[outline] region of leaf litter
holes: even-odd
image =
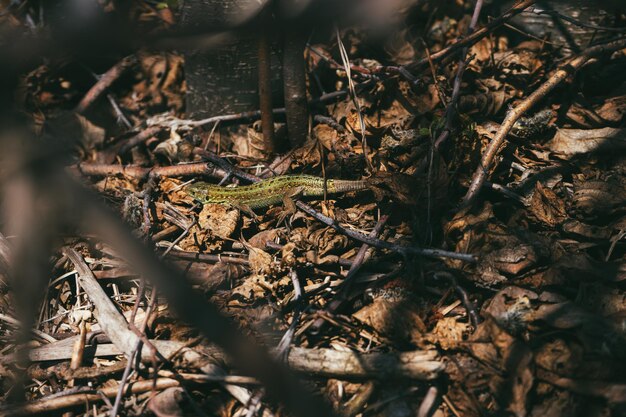
[[[354,101],[341,99],[314,109],[335,123],[313,123],[307,144],[269,159],[258,124],[245,121],[190,131],[165,129],[123,153],[115,153],[130,136],[115,124],[106,100],[93,104],[96,111],[79,116],[81,151],[72,163],[92,164],[115,157],[116,163],[150,168],[175,167],[171,175],[146,174],[138,178],[106,170],[82,177],[134,227],[136,236],[155,243],[157,254],[183,271],[205,296],[261,344],[273,349],[288,335],[290,346],[316,351],[328,350],[365,355],[432,351],[435,372],[424,378],[380,377],[373,371],[358,379],[328,370],[323,363],[303,378],[341,414],[390,416],[579,415],[620,415],[626,407],[624,352],[626,226],[623,140],[626,78],[616,76],[625,70],[625,48],[589,64],[538,103],[514,128],[500,149],[476,204],[462,209],[459,205],[486,148],[507,112],[536,89],[557,69],[558,47],[544,39],[528,38],[505,26],[469,47],[453,134],[439,147],[433,145],[445,125],[458,59],[433,62],[407,79],[395,70],[450,45],[466,32],[470,11],[459,3],[439,8],[423,1],[400,14],[405,27],[393,29],[382,51],[372,47],[372,36],[361,27],[341,32],[349,52],[365,128],[363,133]],[[477,263],[410,256],[367,246],[359,263],[361,243],[299,211],[281,220],[280,206],[255,211],[256,218],[234,207],[197,204],[182,191],[187,180],[245,182],[222,170],[185,173],[184,166],[207,161],[191,149],[207,149],[245,172],[264,177],[285,173],[311,174],[344,179],[366,179],[379,189],[310,203],[315,209],[348,229],[370,235],[383,215],[390,218],[377,237],[398,244],[438,248],[477,255]],[[96,237],[73,231],[62,243],[78,250],[118,309],[129,317],[137,301],[142,315],[153,304],[145,333],[149,339],[178,341],[204,355],[211,345],[169,311],[162,295],[139,295],[141,279],[120,253],[99,243]],[[140,131],[146,119],[165,112],[174,117],[184,116],[183,58],[175,53],[142,52],[128,77],[110,87],[120,107]],[[166,370],[197,377],[184,391],[171,387],[154,396],[130,394],[122,405],[125,415],[182,415],[198,408],[208,415],[244,415],[251,403],[243,403],[221,384],[204,380],[198,366],[171,357]],[[90,298],[77,286],[73,265],[59,251],[54,258],[51,278],[35,329],[60,341],[77,336],[84,322],[90,335],[101,329]],[[60,112],[66,112],[86,91],[71,65],[43,65],[24,76],[23,103],[41,137]],[[310,99],[349,84],[343,69],[336,39],[330,37],[307,50]],[[70,386],[58,367],[64,360],[38,362],[25,371],[36,384],[27,385],[27,400],[41,400]],[[97,375],[73,383],[104,387],[120,381],[122,368],[105,371],[124,360],[120,354],[86,359],[81,367],[98,371]],[[283,415],[285,411],[249,381],[242,385],[272,414]],[[15,326],[2,319],[3,355],[15,353]],[[149,380],[151,373],[166,374],[146,361],[132,381]],[[419,414],[429,388],[437,388],[437,400],[428,414]],[[13,315],[9,291],[1,306],[2,317]],[[36,351],[48,344],[38,337],[31,342]],[[283,119],[276,119],[277,135],[285,135]],[[295,356],[287,351],[287,363],[297,369]],[[9,364],[2,369],[4,380],[14,372]],[[106,403],[94,403],[94,410],[107,411]],[[378,172],[367,173],[366,157]],[[370,153],[363,155],[362,140],[366,139]],[[43,377],[36,366],[50,370]],[[158,186],[148,187],[148,175]],[[154,9],[146,3],[140,13]]]

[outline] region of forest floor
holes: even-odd
[[[473,2],[420,2],[397,12],[399,24],[378,37],[357,26],[312,37],[305,51],[310,116],[308,141],[290,149],[283,111],[276,111],[275,134],[278,152],[269,152],[257,113],[194,118],[185,107],[188,86],[183,53],[147,48],[42,58],[20,73],[14,96],[23,125],[2,134],[3,204],[0,267],[4,281],[0,303],[0,414],[210,416],[326,415],[363,416],[605,416],[626,414],[626,132],[626,42],[621,31],[603,32],[576,51],[557,39],[527,34],[520,22],[502,24],[495,9],[485,6],[472,27]],[[299,209],[290,213],[282,203],[251,211],[245,205],[201,204],[185,191],[197,180],[227,187],[287,174],[307,174],[329,179],[364,180],[370,190],[310,199],[294,193]],[[176,19],[166,4],[136,1],[123,13],[145,33],[165,34]],[[34,1],[19,1],[0,16],[3,28],[45,27]],[[35,323],[30,332],[20,332],[19,322]]]

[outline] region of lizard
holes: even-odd
[[[365,180],[350,180],[328,179],[310,175],[283,175],[259,181],[250,185],[235,187],[224,187],[202,182],[197,182],[187,186],[185,191],[196,200],[204,204],[213,203],[231,205],[238,208],[253,209],[262,208],[282,202],[290,208],[293,204],[292,198],[297,196],[312,197],[321,197],[326,194],[333,194],[370,189],[371,187]]]

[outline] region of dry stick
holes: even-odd
[[[292,370],[308,374],[342,379],[357,378],[365,379],[404,378],[419,380],[434,380],[444,368],[436,350],[419,350],[396,353],[362,353],[351,351],[338,351],[327,348],[312,348],[291,347],[288,354],[287,363]],[[178,352],[190,368],[202,368],[205,362],[225,363],[230,366],[237,365],[231,355],[211,347],[196,347],[197,351],[187,347],[185,342],[177,341],[150,340],[167,358]],[[69,359],[71,346],[78,336],[67,339],[33,349],[29,353],[29,359],[34,362],[56,361]],[[95,346],[94,357],[116,356],[122,353],[112,344],[101,343]],[[206,378],[217,380],[225,380],[223,375],[207,372]],[[150,353],[142,350],[141,355],[142,362],[150,363],[151,359]],[[275,355],[278,351],[274,349],[271,354]],[[5,363],[10,362],[10,356]]]
[[[296,270],[292,266],[289,273],[294,289],[294,297],[293,301],[295,302],[296,306],[290,326],[281,339],[276,349],[277,351],[277,357],[281,360],[286,362],[288,358],[289,349],[293,340],[297,326],[298,326],[303,308],[303,291]]]
[[[81,320],[79,327],[79,337],[77,341],[73,347],[72,356],[70,362],[70,370],[74,371],[79,368],[82,364],[84,355],[84,351],[86,342],[86,333],[85,321]]]
[[[314,121],[317,123],[321,124],[325,124],[331,127],[341,133],[345,132],[345,128],[333,118],[329,116],[317,115],[314,116]]]
[[[100,325],[104,332],[117,347],[122,351],[129,361],[132,361],[132,354],[136,345],[140,340],[129,328],[128,323],[124,317],[117,309],[103,289],[93,273],[82,257],[73,248],[64,248],[63,252],[73,264],[78,273],[78,282],[91,300],[96,308],[96,317]]]
[[[532,7],[531,12],[540,15],[549,15],[554,18],[558,18],[569,22],[577,26],[598,31],[617,32],[625,32],[626,28],[622,27],[612,27],[600,26],[583,22],[572,17],[567,15],[562,14],[555,10],[546,10],[544,9],[538,10]]]
[[[335,313],[347,299],[355,277],[360,269],[365,259],[369,245],[363,244],[355,257],[347,275],[343,282],[342,288],[326,306],[324,309],[327,313]],[[385,213],[379,220],[374,228],[367,237],[376,238],[382,231],[389,218],[390,217]],[[321,327],[327,322],[322,318],[318,318],[313,324],[310,329],[310,332],[314,334],[320,331]]]
[[[474,44],[484,37],[496,28],[502,25],[514,16],[520,13],[530,6],[534,4],[537,0],[523,0],[516,4],[506,12],[492,21],[484,27],[476,31],[464,39],[449,46],[433,54],[429,57],[423,58],[417,61],[401,67],[406,70],[411,71],[417,70],[428,63],[431,58],[433,62],[437,62],[441,60],[461,48],[468,47]]]
[[[116,417],[120,406],[127,380],[134,365],[138,354],[141,348],[141,340],[139,340],[136,345],[129,360],[128,360],[119,384],[120,388],[115,398],[114,404],[110,409],[110,417]],[[133,327],[140,302],[145,293],[146,280],[142,276],[129,322],[129,326]],[[153,286],[151,297],[152,301],[146,310],[145,316],[140,329],[135,329],[139,333],[138,336],[145,336],[145,330],[156,300],[156,288]],[[151,351],[152,366],[156,371],[157,365],[157,359],[155,354],[156,348],[152,347],[155,351]],[[154,384],[156,381],[156,375],[153,382]]]
[[[90,106],[130,67],[138,61],[134,55],[131,55],[121,60],[100,77],[100,78],[90,89],[79,103],[75,109],[75,112],[82,113]]]
[[[235,121],[247,119],[258,119],[261,115],[261,111],[249,111],[235,114],[221,115],[198,120],[180,120],[181,123],[190,127],[200,127],[209,124],[220,122]],[[314,105],[321,104],[325,104],[335,100],[349,96],[349,91],[345,89],[324,94],[318,98],[312,99],[309,104]],[[360,91],[375,84],[375,80],[369,80],[356,86],[356,89]],[[273,109],[273,115],[285,114],[285,107]]]
[[[338,224],[335,220],[316,211],[310,206],[301,201],[297,201],[296,204],[298,208],[340,233],[379,249],[384,249],[396,252],[406,256],[424,256],[436,258],[445,258],[456,259],[471,263],[476,262],[476,258],[474,255],[429,248],[422,248],[399,245],[375,238],[369,237],[359,232],[345,228]]]
[[[462,207],[470,206],[475,200],[484,183],[487,178],[488,173],[492,168],[493,161],[506,137],[518,119],[540,100],[556,87],[588,62],[594,57],[607,52],[612,52],[620,49],[626,47],[626,39],[619,40],[588,48],[579,55],[558,68],[554,74],[536,90],[525,99],[520,102],[515,108],[509,111],[493,139],[489,144],[473,177],[469,188],[461,203]]]
[[[0,408],[0,417],[10,417],[18,415],[31,415],[43,413],[48,413],[76,406],[83,406],[87,403],[103,401],[101,395],[92,390],[90,393],[81,393],[64,396],[57,396],[49,399],[45,398],[24,404],[12,406],[4,408]],[[126,394],[137,394],[147,392],[153,389],[153,381],[138,381],[128,386],[125,391]],[[160,378],[156,380],[156,390],[160,391],[172,387],[181,386],[178,380],[170,378]],[[111,386],[98,390],[107,398],[113,398],[119,390],[119,386]]]
[[[132,129],[132,125],[131,123],[124,114],[121,109],[114,97],[112,93],[106,93],[105,96],[109,102],[113,110],[114,116],[115,114],[117,124],[121,126],[123,125],[128,130]],[[98,82],[99,76],[89,69],[87,68],[86,69]]]
[[[109,159],[112,155],[114,157],[118,154],[124,154],[134,147],[138,145],[147,141],[147,140],[160,133],[163,129],[161,126],[150,126],[124,142],[122,142],[115,146],[110,150],[109,155]]]
[[[105,164],[89,163],[79,163],[69,169],[77,171],[81,174],[88,176],[102,176],[123,175],[127,177],[139,179],[144,179],[154,175],[161,177],[196,176],[202,175],[217,178],[223,178],[227,173],[207,162],[198,162],[194,163],[150,168],[133,165]]]
[[[333,58],[325,55],[309,44],[307,44],[307,49],[316,55],[322,60],[329,64],[332,69],[336,69],[343,70],[344,66],[335,61]],[[350,63],[350,70],[354,72],[358,73],[362,76],[368,78],[372,78],[372,71],[366,68]]]
[[[165,251],[161,254],[160,258],[163,259],[167,256],[174,247],[184,238],[189,234],[191,228],[197,224],[197,220],[195,220],[191,222],[175,240],[169,244]]]
[[[288,361],[290,368],[311,375],[318,375],[341,379],[377,379],[385,381],[399,379],[407,379],[428,380],[435,379],[444,369],[443,364],[439,362],[437,352],[433,350],[427,351],[417,351],[401,353],[369,353],[345,352],[339,353],[332,349],[311,349],[295,347],[290,351]]]
[[[214,263],[219,262],[243,265],[245,266],[249,266],[249,262],[248,259],[240,257],[227,255],[218,255],[207,254],[196,252],[190,252],[174,249],[172,249],[169,254],[169,256],[192,261],[201,262]]]
[[[434,273],[434,278],[440,278],[448,281],[451,287],[455,290],[466,310],[471,324],[476,331],[478,325],[481,321],[480,317],[475,307],[464,288],[457,283],[456,277],[452,273],[444,271]]]
[[[430,417],[434,412],[433,405],[434,407],[437,397],[438,391],[436,387],[430,387],[422,401],[418,410],[417,417]]]
[[[343,416],[350,417],[365,414],[361,412],[370,401],[370,399],[373,394],[375,390],[376,386],[373,381],[368,381],[361,385],[358,389],[355,395],[353,396],[341,406],[341,413]]]

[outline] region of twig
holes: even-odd
[[[176,119],[172,120],[168,125],[174,125],[183,126],[187,128],[194,128],[201,127],[208,124],[214,124],[220,122],[237,121],[249,119],[250,120],[255,120],[261,117],[261,111],[251,111],[234,114],[220,115],[198,120]],[[112,161],[116,155],[125,153],[134,147],[144,142],[164,130],[165,126],[161,124],[156,124],[148,127],[138,134],[115,146],[107,152],[108,159]],[[317,98],[310,101],[309,105],[325,104],[349,95],[348,90],[340,90],[325,94]],[[374,80],[370,80],[355,86],[357,92],[376,84]],[[272,110],[274,115],[285,114],[285,108],[276,108]]]
[[[292,347],[288,354],[288,364],[291,369],[298,372],[335,377],[343,379],[354,378],[409,378],[421,380],[432,380],[444,369],[444,365],[439,361],[437,352],[433,350],[426,351],[421,350],[398,353],[360,353],[352,351],[338,351],[331,349]],[[171,360],[171,356],[179,352],[190,367],[202,368],[204,363],[225,363],[229,366],[237,366],[238,362],[233,359],[231,352],[221,351],[213,347],[195,347],[198,351],[191,349],[182,341],[148,340],[165,356]],[[29,353],[30,361],[53,361],[70,359],[70,347],[78,336],[33,349]],[[113,344],[99,343],[95,348],[94,357],[113,356],[121,354],[120,350]],[[148,363],[152,360],[149,352],[141,351],[141,360]],[[206,372],[209,377],[222,380],[224,375]],[[271,354],[275,355],[276,349]]]
[[[441,278],[447,280],[449,284],[456,292],[465,308],[471,324],[476,331],[478,325],[481,321],[480,317],[473,302],[470,299],[467,293],[464,288],[459,285],[455,277],[452,273],[444,271],[434,273],[434,278]]]
[[[618,50],[626,46],[626,40],[622,39],[617,41],[595,46],[587,49],[577,56],[558,68],[552,76],[537,89],[508,113],[493,139],[489,144],[482,158],[479,166],[474,174],[469,188],[461,203],[463,207],[473,204],[485,181],[489,172],[492,168],[493,161],[500,147],[518,119],[551,91],[593,58],[604,53]]]
[[[183,233],[182,233],[172,242],[171,242],[161,256],[160,255],[161,259],[164,259],[177,244],[186,236],[187,236],[190,230],[197,222],[197,220],[195,220],[189,224],[189,226],[184,229]]]
[[[115,115],[117,124],[125,127],[130,130],[133,126],[132,124],[125,115],[117,102],[114,97],[112,93],[107,93],[106,96],[112,108]]]
[[[561,19],[569,22],[577,26],[598,31],[619,32],[625,32],[626,28],[622,27],[609,27],[596,25],[583,22],[572,17],[567,15],[562,14],[555,10],[538,9],[534,7],[528,12],[540,15],[546,14],[553,17],[557,17]]]
[[[109,102],[112,108],[115,115],[117,124],[121,126],[125,126],[129,131],[132,127],[132,124],[124,114],[122,110],[115,99],[112,93],[107,93],[105,95]],[[100,81],[100,77],[88,68],[85,65],[85,69],[94,77],[96,81]]]
[[[81,163],[77,164],[71,168],[86,176],[105,176],[122,175],[130,178],[143,179],[153,176],[165,177],[208,176],[216,178],[223,178],[227,173],[209,163],[203,162],[196,163],[182,164],[178,165],[148,168],[135,165],[104,164],[88,163]]]
[[[296,331],[303,308],[303,291],[295,268],[291,268],[290,273],[291,282],[294,288],[294,297],[293,301],[295,302],[296,306],[290,326],[281,339],[277,347],[277,357],[283,361],[287,361],[290,346]]]
[[[120,313],[104,291],[91,270],[82,257],[73,248],[64,248],[63,252],[73,264],[79,275],[78,282],[91,300],[96,308],[96,317],[102,329],[113,342],[125,355],[130,360],[132,360],[132,354],[139,338],[132,333],[124,316]]]
[[[418,410],[417,417],[429,417],[434,413],[433,407],[435,404],[437,397],[438,391],[436,387],[430,387],[423,399]]]
[[[328,57],[323,54],[314,47],[307,43],[307,49],[316,55],[324,61],[329,64],[330,67],[334,69],[344,69],[344,67],[337,62],[331,57]],[[371,78],[373,77],[372,73],[369,69],[350,63],[350,68],[351,72],[359,73],[359,75],[365,78]]]
[[[226,255],[217,255],[207,254],[196,252],[189,252],[173,249],[169,252],[169,256],[192,261],[213,263],[220,262],[226,263],[237,264],[246,266],[250,265],[248,259],[244,258]]]
[[[248,173],[232,165],[214,153],[205,150],[197,147],[192,150],[194,154],[206,159],[214,164],[223,170],[228,174],[231,174],[250,182],[256,182],[260,180],[258,177]]]
[[[130,138],[124,142],[122,142],[108,151],[109,156],[114,156],[121,155],[126,153],[136,146],[147,141],[149,139],[160,133],[163,129],[159,126],[150,126],[145,129],[136,135]]]
[[[107,89],[129,68],[137,62],[137,58],[133,55],[126,57],[117,63],[104,74],[99,79],[84,96],[75,109],[76,112],[81,113],[85,112],[87,108],[93,104],[102,94]]]
[[[445,258],[456,259],[471,263],[477,262],[474,255],[435,249],[412,247],[399,245],[378,239],[369,237],[359,232],[345,228],[338,224],[335,220],[320,213],[315,210],[310,206],[298,200],[295,204],[303,211],[340,233],[367,244],[376,248],[390,250],[401,254],[405,256],[423,256],[437,258]]]
[[[234,114],[215,116],[199,120],[179,120],[180,123],[193,127],[200,127],[209,124],[219,122],[234,121],[248,119],[254,120],[259,118],[261,115],[260,111],[250,111]],[[324,94],[321,96],[311,100],[309,104],[311,105],[324,104],[349,96],[349,90],[345,89]],[[355,86],[356,91],[358,92],[375,84],[375,80],[369,80]],[[285,108],[275,108],[272,113],[275,115],[285,114]]]
[[[115,398],[115,400],[110,412],[110,417],[116,417],[123,395],[125,386],[136,359],[140,352],[143,341],[139,340],[136,345],[131,358],[128,361],[124,370],[120,384],[120,388]],[[135,302],[129,322],[130,326],[134,326],[135,319],[141,300],[144,297],[146,280],[142,278]],[[136,329],[144,336],[148,321],[156,302],[156,288],[153,288],[152,291],[150,304],[146,310],[145,316],[140,328]],[[153,368],[156,372],[156,365],[157,359],[154,351],[151,355]],[[156,383],[156,374],[153,380],[153,388]],[[149,345],[153,346],[150,342]]]
[[[57,396],[53,398],[44,398],[24,404],[11,406],[0,409],[0,417],[8,417],[20,415],[30,415],[42,413],[48,413],[88,403],[102,401],[101,395],[91,390],[91,393],[81,393],[64,396]],[[128,386],[125,392],[135,394],[147,392],[153,389],[153,385],[152,381],[138,381]],[[178,380],[170,378],[159,378],[156,382],[156,389],[160,391],[170,387],[181,386]],[[100,392],[108,398],[113,398],[117,393],[119,386],[111,386],[100,389]]]
[[[328,116],[319,115],[315,115],[314,117],[314,121],[318,123],[325,124],[333,128],[339,132],[341,133],[345,131],[345,128],[340,124],[333,118]]]

